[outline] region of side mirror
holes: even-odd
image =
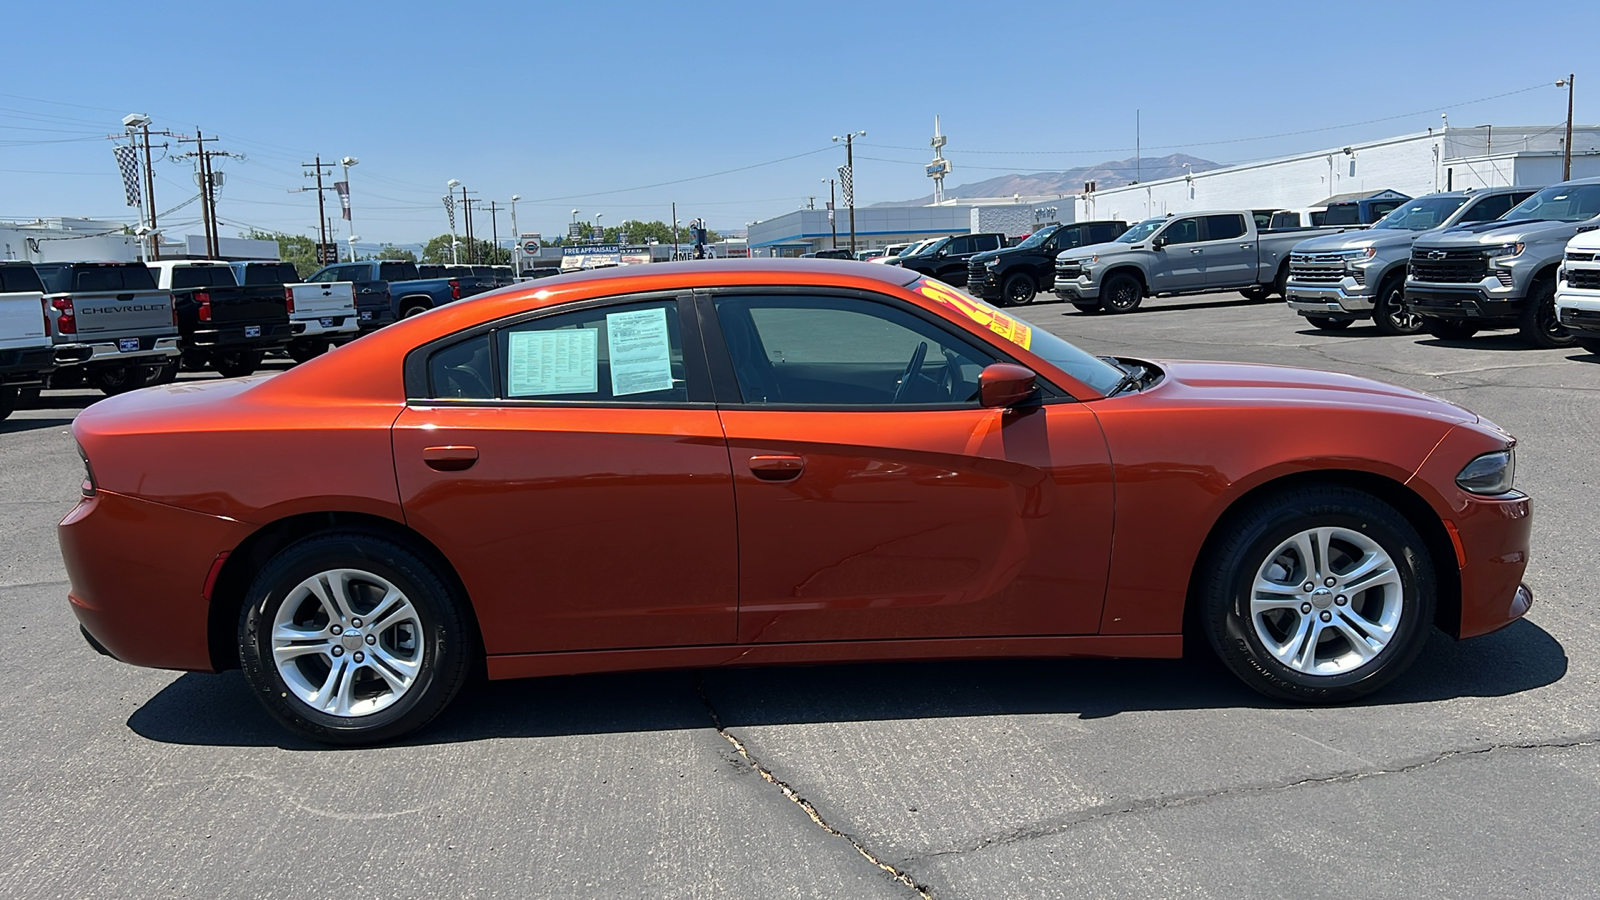
[[[1154,239],[1151,244],[1151,248],[1154,250],[1159,250],[1164,248],[1168,244],[1168,240],[1163,236]]]
[[[987,408],[1008,408],[1031,396],[1036,390],[1036,373],[1022,366],[1008,363],[993,363],[979,373],[979,384],[980,406]]]

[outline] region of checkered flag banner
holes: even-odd
[[[852,169],[848,166],[839,166],[838,170],[841,192],[845,206],[849,207],[853,206],[853,198]]]
[[[112,149],[122,175],[126,197],[126,206],[135,207],[141,205],[140,169],[137,151],[133,146],[117,145]]]
[[[450,228],[454,230],[456,226],[455,209],[455,203],[453,194],[447,194],[441,198],[446,210]]]

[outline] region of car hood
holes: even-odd
[[[1292,253],[1329,253],[1371,247],[1382,249],[1387,248],[1408,246],[1421,235],[1431,233],[1431,231],[1404,231],[1396,229],[1383,229],[1375,231],[1369,230],[1331,234],[1310,238],[1294,245]]]
[[[1527,243],[1550,241],[1564,242],[1572,237],[1584,223],[1526,219],[1515,221],[1499,221],[1460,226],[1429,233],[1414,245],[1417,249],[1426,248],[1443,249],[1477,247],[1495,247],[1519,241]]]
[[[1057,256],[1057,260],[1080,259],[1086,259],[1098,255],[1113,255],[1125,253],[1136,247],[1143,247],[1143,244],[1133,244],[1114,242],[1086,245],[1061,251]]]
[[[1480,422],[1479,417],[1463,407],[1421,392],[1365,378],[1324,371],[1267,365],[1189,361],[1157,361],[1167,376],[1149,392],[1163,394],[1175,401],[1226,406],[1320,405],[1415,415],[1452,424]]]

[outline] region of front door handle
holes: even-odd
[[[1239,245],[1240,249],[1247,249],[1245,250],[1253,249],[1255,245],[1247,243],[1243,243]]]
[[[803,458],[797,455],[785,454],[752,455],[749,460],[750,469],[757,478],[769,481],[785,481],[795,479],[802,473],[805,463]]]
[[[460,471],[472,467],[480,457],[476,447],[463,445],[425,447],[422,454],[424,462],[430,467],[438,471]]]
[[[1191,254],[1199,254],[1204,251],[1200,248],[1195,248],[1190,250]]]

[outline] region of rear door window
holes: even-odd
[[[1507,193],[1484,198],[1467,210],[1460,221],[1461,224],[1491,221],[1498,219],[1520,201],[1515,194]]]
[[[951,239],[945,249],[947,254],[952,256],[973,253],[973,240],[972,236],[958,236]]]
[[[1204,217],[1206,232],[1206,239],[1211,241],[1235,239],[1242,236],[1247,232],[1244,217],[1240,215],[1225,214],[1223,215],[1213,215]]]

